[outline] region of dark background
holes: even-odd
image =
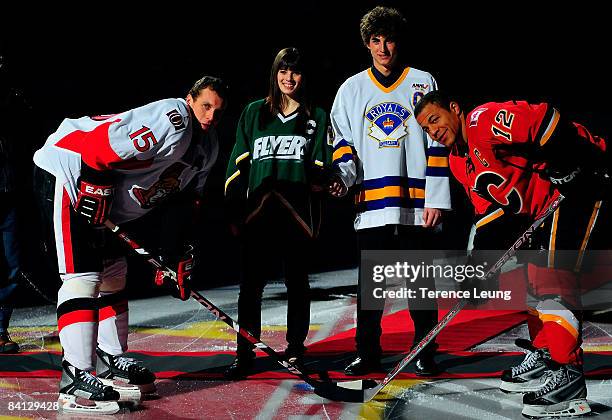
[[[440,88],[456,93],[470,108],[483,102],[516,99],[550,102],[597,134],[610,138],[610,84],[609,80],[610,30],[604,10],[581,1],[562,8],[546,3],[547,7],[532,3],[498,2],[485,6],[453,5],[431,2],[322,2],[233,2],[211,5],[192,6],[178,2],[159,5],[101,5],[96,11],[69,6],[14,6],[0,14],[0,53],[5,58],[0,74],[2,88],[16,90],[26,103],[17,116],[3,111],[2,124],[18,132],[23,154],[24,186],[31,168],[31,155],[65,117],[116,113],[165,97],[184,97],[191,84],[205,73],[224,77],[232,88],[229,107],[220,126],[221,152],[217,164],[208,181],[204,212],[202,266],[197,282],[204,288],[238,281],[237,244],[229,234],[223,219],[222,197],[226,163],[233,144],[235,126],[243,106],[266,95],[270,64],[279,49],[292,45],[304,50],[314,67],[309,82],[319,105],[329,110],[338,87],[347,78],[370,65],[370,56],[361,43],[358,27],[360,17],[377,3],[399,7],[408,19],[410,36],[402,47],[407,64],[434,74]],[[358,256],[352,224],[352,210],[348,199],[327,202],[327,215],[313,264],[316,271],[356,266]],[[52,275],[35,263],[37,282],[45,283]],[[31,222],[28,229],[28,242],[36,236]],[[36,246],[27,256],[38,259]],[[456,206],[466,206],[462,195]]]

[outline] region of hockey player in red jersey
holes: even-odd
[[[588,246],[604,198],[609,195],[608,156],[607,143],[601,138],[593,135],[582,125],[568,120],[549,104],[532,104],[522,101],[486,103],[466,114],[458,103],[437,90],[424,96],[415,109],[416,120],[430,137],[451,149],[450,164],[452,173],[463,185],[475,208],[475,226],[474,249],[507,249],[513,244],[513,226],[526,226],[539,216],[561,192],[565,200],[536,236],[537,247],[548,250],[545,262],[528,263],[528,278],[530,289],[538,299],[537,309],[530,311],[529,329],[532,342],[521,340],[517,342],[527,349],[527,355],[521,364],[503,372],[501,389],[507,392],[523,392],[523,414],[531,418],[580,415],[591,411],[586,399],[587,392],[582,366],[580,297],[577,279],[581,255]],[[561,258],[554,253],[559,250],[575,250],[574,258]]]
[[[38,170],[36,177],[43,196],[42,209],[54,238],[59,272],[62,282],[58,295],[57,315],[60,341],[63,351],[59,404],[60,410],[79,413],[112,414],[119,410],[118,399],[139,399],[141,394],[154,391],[154,374],[135,360],[122,355],[127,350],[128,316],[126,285],[127,264],[120,244],[114,245],[112,236],[106,237],[102,246],[97,238],[106,233],[103,224],[108,219],[118,223],[139,221],[156,205],[199,196],[218,153],[218,146],[215,127],[225,106],[226,87],[220,79],[206,76],[196,82],[185,99],[166,99],[111,116],[65,119],[34,157]],[[156,272],[155,284],[164,282],[174,287],[173,295],[184,300],[190,298],[189,284],[193,260],[192,252],[182,252],[185,231],[194,227],[182,226],[182,230],[166,240],[175,246],[166,252],[166,263],[174,268],[178,278],[169,280]]]

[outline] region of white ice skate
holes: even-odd
[[[58,411],[65,413],[84,415],[82,414],[104,414],[108,415],[117,413],[120,409],[118,404],[119,394],[111,387],[103,385],[101,381],[89,372],[76,368],[66,361],[63,361],[58,402]]]
[[[591,409],[586,399],[587,390],[584,376],[581,367],[570,365],[562,365],[552,370],[546,371],[545,375],[544,386],[536,392],[531,392],[524,395],[523,400],[523,408],[522,413],[525,417],[534,418],[570,417],[579,416],[589,413]]]
[[[516,393],[537,392],[544,384],[540,380],[548,368],[546,362],[550,360],[550,352],[546,349],[535,349],[528,340],[518,339],[516,345],[526,350],[526,356],[519,365],[506,370],[502,374],[500,388],[503,392]]]
[[[120,400],[124,401],[139,402],[143,396],[147,396],[155,393],[156,389],[154,382],[156,378],[154,374],[134,359],[121,356],[113,356],[98,348],[96,349],[97,357],[96,370],[97,376],[102,383],[113,387],[120,395]]]

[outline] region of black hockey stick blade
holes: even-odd
[[[360,380],[341,382],[318,382],[315,387],[312,383],[314,393],[322,397],[332,401],[362,403],[370,401],[379,391],[383,385],[369,379]]]

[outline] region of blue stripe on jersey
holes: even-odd
[[[364,180],[361,185],[361,190],[366,190],[382,188],[389,186],[401,186],[407,188],[419,188],[424,189],[426,183],[425,179],[412,178],[397,176],[385,176],[387,177],[378,178],[374,179]]]
[[[392,198],[387,198],[358,203],[357,206],[357,212],[362,212],[382,209],[387,208],[424,208],[425,199],[417,198],[412,199],[408,197],[390,197]]]
[[[334,160],[333,163],[335,165],[353,160],[353,155],[348,153],[343,155],[339,158]]]
[[[445,147],[429,147],[427,150],[427,156],[445,157],[449,156],[449,149]]]
[[[341,147],[348,146],[352,148],[352,146],[345,140],[343,139],[339,141],[338,142],[334,147],[333,146],[334,150],[335,150]]]
[[[429,165],[426,169],[426,176],[444,177],[448,177],[450,175],[449,168],[447,167],[429,167]]]

